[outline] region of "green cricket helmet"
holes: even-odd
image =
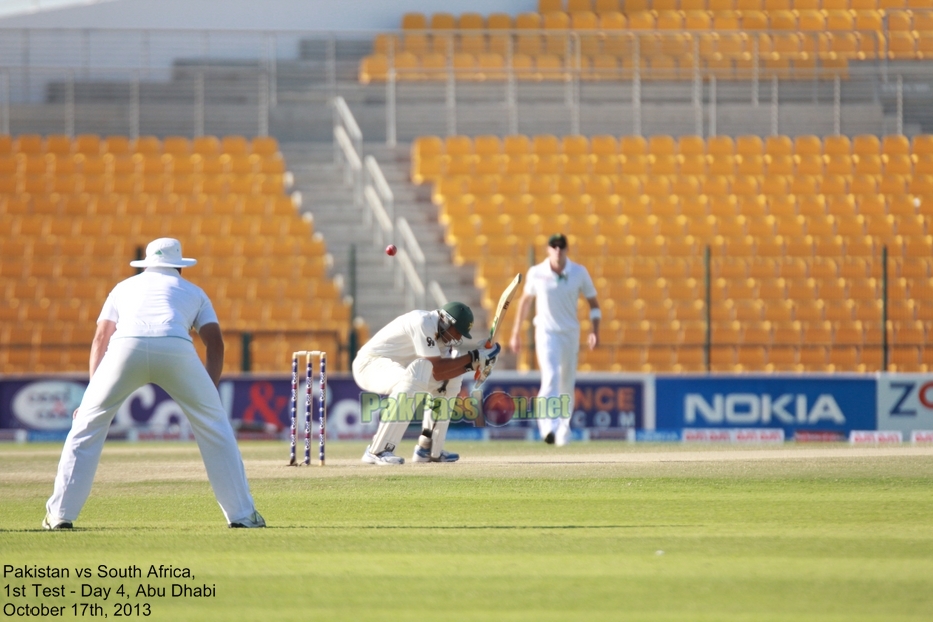
[[[455,327],[464,338],[471,339],[470,331],[473,325],[474,317],[470,307],[460,302],[450,302],[442,306],[442,317],[446,314],[446,319],[450,322],[450,326]]]

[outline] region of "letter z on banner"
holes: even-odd
[[[933,374],[883,374],[878,377],[877,405],[878,411],[878,430],[894,430],[907,433],[908,439],[912,430],[933,430]]]

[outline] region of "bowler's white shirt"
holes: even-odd
[[[117,284],[107,297],[98,320],[109,320],[116,323],[116,331],[112,338],[135,337],[176,337],[192,341],[190,334],[192,328],[198,331],[206,324],[219,322],[216,313],[209,298],[201,288],[183,279],[175,268],[154,268],[150,267],[143,272]]]
[[[437,357],[450,354],[449,348],[438,338],[439,312],[433,311],[415,310],[399,316],[380,330],[359,350],[358,355],[373,357],[386,357],[406,367],[416,360],[431,357]]]
[[[531,267],[528,271],[523,293],[536,299],[536,308],[534,323],[537,328],[549,331],[562,331],[579,332],[580,327],[577,312],[577,301],[580,294],[585,298],[595,297],[597,293],[591,278],[585,267],[568,260],[563,271],[559,274],[551,269],[549,259]]]

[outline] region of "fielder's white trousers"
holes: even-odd
[[[570,395],[570,415],[574,408],[574,392],[579,346],[579,331],[549,331],[535,328],[536,355],[541,376],[541,384],[538,397],[556,397],[562,395]],[[559,440],[566,442],[570,436],[570,417],[564,417],[552,419],[542,417],[537,420],[541,437],[553,432]]]
[[[244,519],[252,514],[254,507],[241,457],[233,430],[224,410],[217,390],[197,354],[192,343],[179,338],[123,338],[111,340],[106,353],[89,384],[65,442],[52,495],[47,504],[47,511],[52,517],[75,521],[88,498],[110,424],[122,404],[132,392],[148,383],[158,384],[177,402],[188,419],[198,444],[214,494],[228,522]]]

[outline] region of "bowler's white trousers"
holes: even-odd
[[[89,384],[65,442],[52,495],[46,505],[49,516],[74,521],[88,498],[110,424],[122,404],[132,392],[148,383],[158,384],[177,402],[188,419],[200,450],[211,486],[228,523],[249,517],[255,509],[236,439],[216,388],[200,360],[192,343],[180,338],[160,337],[156,338],[111,338],[107,351]]]
[[[535,334],[536,355],[541,375],[541,384],[538,397],[556,397],[562,395],[570,395],[570,412],[566,415],[572,415],[574,407],[574,393],[579,347],[579,330],[567,331],[548,331],[536,327]],[[552,432],[559,438],[568,440],[570,435],[570,416],[553,419],[542,417],[538,419],[539,431],[542,437]]]

